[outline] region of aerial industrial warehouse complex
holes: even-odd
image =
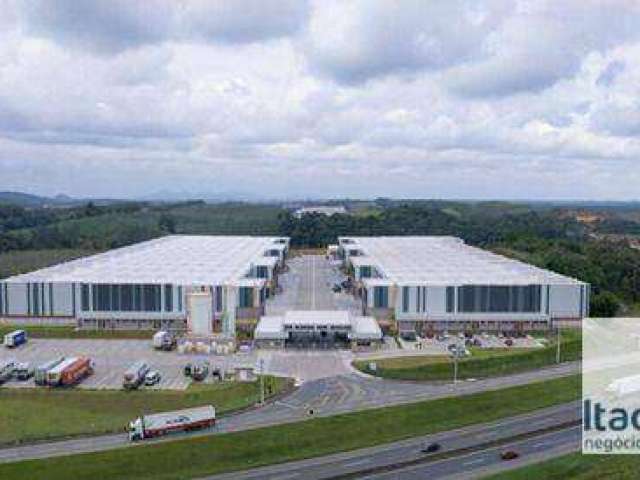
[[[482,330],[542,329],[548,327],[552,321],[577,321],[588,315],[589,284],[467,245],[462,240],[454,237],[340,237],[338,254],[352,270],[363,305],[363,313],[381,319],[393,317],[397,320],[399,330],[459,330],[467,328]]]
[[[9,278],[0,283],[0,317],[17,322],[24,320],[66,321],[84,328],[137,328],[189,330],[189,318],[198,309],[198,317],[207,319],[204,331],[216,332],[232,337],[236,335],[236,319],[263,317],[266,300],[276,291],[278,274],[284,266],[290,240],[279,237],[196,236],[172,235]],[[546,328],[556,321],[577,321],[588,315],[589,284],[473,247],[454,237],[341,237],[334,250],[353,279],[351,290],[361,301],[362,311],[338,317],[336,312],[321,315],[265,316],[256,331],[256,340],[279,343],[297,332],[312,337],[331,331],[331,336],[354,340],[380,337],[375,318],[383,326],[394,319],[400,331],[483,330],[529,330]]]
[[[80,327],[114,328],[164,328],[185,329],[187,325],[189,295],[193,293],[210,295],[212,323],[218,323],[218,330],[230,336],[235,335],[235,318],[255,318],[261,315],[264,303],[276,281],[276,273],[283,264],[288,246],[287,238],[221,236],[167,236],[6,279],[0,283],[0,316],[15,320],[41,318],[74,319]]]

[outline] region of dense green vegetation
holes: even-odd
[[[529,480],[535,478],[550,480],[599,480],[604,479],[627,480],[634,480],[638,478],[638,471],[640,467],[640,458],[636,455],[583,455],[579,453],[574,453],[551,460],[531,465],[514,470],[487,477],[491,480]]]
[[[214,404],[218,414],[240,409],[255,404],[259,399],[259,382],[250,383],[227,382],[212,384],[193,384],[185,391],[149,390],[126,391],[122,390],[59,390],[43,388],[32,388],[26,389],[0,388],[0,444],[15,443],[68,436],[122,432],[125,425],[140,414],[167,411],[201,405]],[[291,385],[289,380],[275,377],[265,377],[265,390],[269,397],[276,394]]]
[[[228,434],[190,439],[134,448],[0,465],[0,478],[7,480],[27,479],[32,480],[109,479],[185,479],[350,450],[474,424],[488,422],[577,399],[580,389],[580,381],[578,375],[559,379],[476,394],[358,412]]]
[[[517,348],[491,349],[487,350],[472,348],[472,356],[461,359],[458,363],[458,378],[462,379],[471,378],[479,378],[511,374],[552,365],[556,363],[557,343],[553,343],[546,347],[529,349]],[[369,367],[370,361],[354,361],[354,366],[363,372],[382,377],[403,380],[433,381],[438,380],[451,380],[453,376],[454,365],[452,359],[447,356],[421,356],[387,358],[376,361],[376,371],[371,371]],[[564,331],[562,337],[560,362],[577,360],[581,358],[581,339],[578,333],[573,331]]]

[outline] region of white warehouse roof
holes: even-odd
[[[341,237],[340,241],[351,249],[357,248],[363,252],[362,256],[352,257],[355,265],[373,265],[384,279],[400,285],[434,285],[445,286],[468,285],[493,285],[572,284],[583,283],[574,279],[478,248],[467,245],[463,240],[455,237],[437,236],[410,236],[386,237]],[[380,279],[364,279],[364,283],[380,281]],[[346,244],[345,239],[353,241]]]
[[[272,264],[271,260],[264,256],[265,251],[279,246],[275,243],[282,237],[216,236],[201,236],[171,235],[71,261],[29,273],[8,278],[3,281],[21,283],[34,282],[123,283],[168,283],[180,285],[217,285],[241,283],[253,264]]]

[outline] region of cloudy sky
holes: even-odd
[[[142,197],[164,192],[185,195],[244,195],[263,198],[372,197],[586,199],[640,199],[640,4],[637,0],[415,1],[191,0],[55,0],[0,0],[0,190],[18,190],[50,195]]]

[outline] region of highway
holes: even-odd
[[[354,411],[475,393],[529,383],[579,373],[580,363],[568,363],[557,366],[524,373],[469,382],[461,382],[455,385],[448,383],[433,384],[384,380],[356,374],[325,378],[307,382],[286,397],[265,406],[220,418],[215,430],[193,433],[189,436],[199,436],[246,430],[309,419],[311,409],[314,416],[328,416]],[[24,445],[0,449],[0,463],[106,450],[139,445],[130,443],[124,433]],[[167,436],[154,442],[172,441],[186,436]]]
[[[477,425],[364,449],[226,474],[211,476],[205,480],[270,480],[274,479],[301,480],[323,480],[345,478],[406,479],[442,478],[452,475],[458,478],[480,468],[487,470],[522,464],[530,456],[539,457],[541,453],[552,453],[576,450],[579,446],[580,429],[576,426],[581,414],[579,402],[574,402],[482,425]],[[515,449],[522,457],[516,461],[505,462],[500,459],[500,453],[507,449]],[[438,442],[442,448],[436,454],[425,454],[420,451],[423,444]]]

